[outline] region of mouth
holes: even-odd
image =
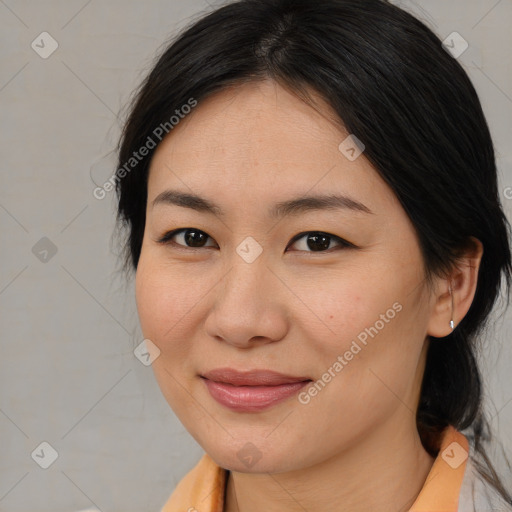
[[[312,380],[308,377],[299,377],[287,375],[269,370],[254,370],[242,372],[229,368],[221,368],[199,375],[204,382],[210,394],[217,402],[231,410],[239,412],[258,412],[282,402],[295,394]]]

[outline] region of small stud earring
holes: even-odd
[[[451,296],[452,307],[451,314],[450,326],[453,332],[454,328],[453,314],[454,306],[454,301],[451,284],[450,282],[449,288]]]

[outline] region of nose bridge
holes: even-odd
[[[245,236],[237,245],[233,247],[233,252],[227,256],[227,264],[231,268],[225,277],[226,282],[224,292],[237,295],[242,293],[244,301],[246,295],[253,295],[257,294],[265,274],[269,273],[267,266],[269,262],[269,253],[268,249],[264,249],[263,242],[257,240],[251,236]]]
[[[265,294],[271,291],[264,289],[269,286],[269,282],[267,274],[271,274],[267,266],[268,263],[266,257],[261,253],[256,257],[254,257],[254,249],[241,244],[229,262],[230,269],[224,278],[222,285],[222,292],[220,295],[221,300],[231,304],[231,307],[242,308],[247,315],[254,313],[257,309],[261,309],[260,296],[262,292]]]
[[[277,294],[272,291],[274,286],[279,286],[279,282],[267,267],[268,261],[263,252],[254,257],[254,247],[247,241],[248,247],[241,243],[242,255],[235,253],[228,262],[229,269],[224,275],[215,296],[207,323],[207,328],[211,336],[219,337],[230,343],[241,347],[248,345],[252,338],[257,338],[266,342],[282,337],[285,329],[285,319],[276,302]],[[248,254],[252,256],[246,258]]]

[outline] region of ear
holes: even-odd
[[[453,312],[454,330],[467,313],[472,303],[476,291],[478,279],[478,273],[483,253],[483,246],[479,239],[471,237],[467,246],[461,253],[453,270],[444,278],[439,278],[437,284],[427,329],[427,334],[434,337],[441,338],[449,335],[452,331],[450,324],[452,317],[452,293],[453,295]]]

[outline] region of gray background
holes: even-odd
[[[150,66],[158,49],[177,30],[215,5],[202,0],[124,0],[50,0],[44,1],[0,0],[0,107],[1,111],[0,234],[1,267],[0,271],[1,353],[0,386],[0,512],[67,512],[91,508],[103,511],[159,511],[181,477],[194,465],[203,452],[178,421],[160,393],[151,369],[141,364],[132,351],[143,339],[136,315],[133,285],[118,274],[118,248],[111,237],[114,226],[114,193],[99,201],[91,195],[96,184],[102,184],[116,168],[112,150],[119,134],[119,112]],[[512,59],[512,0],[405,0],[397,3],[423,20],[443,39],[456,30],[468,41],[469,47],[459,58],[475,84],[486,112],[497,149],[503,200],[507,215],[512,219],[512,195],[504,193],[507,186],[512,186]],[[487,405],[495,433],[512,458],[512,350],[510,340],[510,310],[504,315],[496,315],[485,346],[483,365],[487,387]],[[30,45],[44,30],[58,42],[58,48],[47,60],[40,57]],[[59,455],[49,469],[42,469],[30,455],[46,440]],[[497,454],[494,459],[510,486],[512,477]]]

